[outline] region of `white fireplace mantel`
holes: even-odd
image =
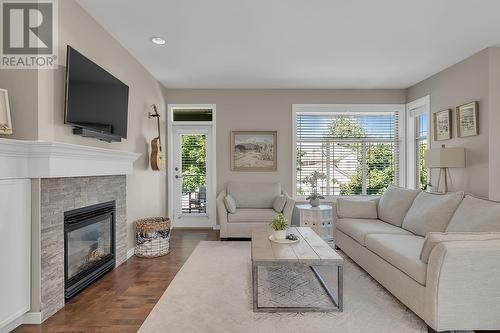
[[[118,150],[101,148],[50,141],[33,141],[17,140],[0,138],[0,179],[19,178],[46,178],[92,176],[118,175],[131,174],[133,170],[133,163],[142,154]]]

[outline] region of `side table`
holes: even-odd
[[[330,241],[333,240],[333,215],[332,206],[326,205],[321,205],[313,208],[310,204],[302,204],[296,206],[299,211],[300,221],[300,227],[311,227],[320,237],[326,241]]]

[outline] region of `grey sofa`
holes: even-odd
[[[291,221],[292,214],[295,202],[282,188],[280,183],[259,183],[229,182],[224,190],[219,193],[217,197],[217,217],[220,228],[220,238],[246,238],[251,237],[252,229],[256,226],[261,226],[272,221],[278,213],[283,213],[287,220]],[[236,211],[233,213],[229,213],[223,200],[228,193],[234,198],[236,205]],[[286,202],[282,211],[275,211],[273,208],[274,201],[278,195],[285,195]]]
[[[335,224],[335,242],[337,246],[381,284],[436,331],[457,330],[500,330],[500,203],[490,201],[459,193],[439,195],[394,187],[390,187],[380,199],[368,201],[339,199],[336,206],[338,218]]]

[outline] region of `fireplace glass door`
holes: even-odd
[[[111,216],[106,216],[105,219],[68,232],[67,236],[68,254],[68,261],[67,265],[68,273],[68,281],[77,275],[95,266],[112,255],[111,250],[112,220]]]

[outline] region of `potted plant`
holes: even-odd
[[[286,231],[288,227],[288,222],[282,213],[279,213],[273,220],[270,225],[274,231],[274,238],[277,239],[285,239],[286,237]]]
[[[317,183],[319,179],[326,179],[326,175],[317,171],[314,171],[311,175],[312,176],[306,176],[305,181],[311,185],[311,189],[312,191],[310,195],[305,199],[310,201],[309,202],[312,207],[316,207],[320,205],[320,199],[324,199],[324,196],[320,195],[317,191]]]

